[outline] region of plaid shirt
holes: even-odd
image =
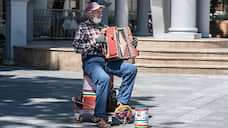
[[[104,55],[102,51],[103,47],[104,47],[103,44],[99,43],[96,43],[95,39],[101,32],[101,28],[105,26],[100,27],[102,26],[100,24],[98,25],[93,24],[90,20],[88,20],[86,21],[81,23],[76,33],[75,38],[73,42],[73,46],[75,50],[76,53],[80,53],[82,54],[82,58],[84,59],[91,55],[100,56],[104,57]]]

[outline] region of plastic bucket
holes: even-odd
[[[148,128],[148,108],[146,107],[136,107],[135,110],[135,128]]]

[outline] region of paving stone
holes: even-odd
[[[228,75],[202,75],[162,74],[138,73],[135,85],[130,103],[133,108],[137,106],[145,106],[149,107],[149,126],[152,128],[227,128],[228,112],[227,110],[228,106]],[[0,127],[3,128],[59,128],[83,128],[87,127],[92,128],[97,126],[90,122],[77,123],[74,121],[72,104],[71,99],[72,96],[79,96],[81,92],[82,78],[83,73],[77,72],[41,70],[36,69],[7,66],[0,66]],[[115,77],[114,81],[114,85],[117,90],[121,82],[121,78]],[[134,127],[134,124],[129,124],[122,126],[114,126],[114,128],[130,128]]]

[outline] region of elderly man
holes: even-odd
[[[96,122],[98,127],[107,128],[111,126],[105,121],[106,113],[106,107],[107,99],[109,91],[110,79],[109,74],[118,75],[116,76],[122,77],[122,82],[118,93],[117,100],[117,105],[120,106],[128,103],[130,99],[135,80],[137,72],[137,67],[131,64],[121,61],[123,60],[113,61],[107,61],[102,51],[105,44],[99,43],[95,41],[98,36],[103,34],[103,28],[108,27],[102,24],[101,25],[102,15],[102,9],[105,7],[95,2],[92,2],[87,5],[86,11],[89,19],[86,21],[81,23],[76,33],[74,43],[73,41],[73,46],[75,49],[76,53],[81,53],[82,55],[83,70],[88,75],[97,86],[96,93],[96,103],[93,120]]]

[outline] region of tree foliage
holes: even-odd
[[[211,12],[213,16],[214,15],[216,11],[217,6],[218,8],[219,0],[211,0],[210,9],[210,14]]]

